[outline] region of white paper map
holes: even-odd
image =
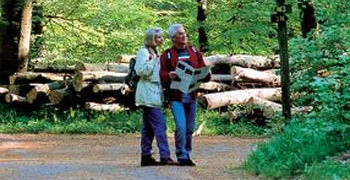
[[[172,89],[177,89],[184,93],[189,93],[198,88],[201,83],[202,83],[201,80],[205,78],[208,74],[210,72],[210,68],[209,66],[196,69],[186,63],[187,62],[182,61],[178,61],[175,71],[175,72],[179,78],[180,79],[176,79],[172,80],[170,87]]]

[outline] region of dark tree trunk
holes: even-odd
[[[302,34],[304,38],[306,38],[308,33],[313,29],[315,29],[317,26],[317,21],[315,9],[313,4],[312,0],[308,1],[310,2],[304,2],[301,9],[302,9],[301,14],[301,22]]]
[[[2,6],[1,5],[2,11],[1,18],[2,16],[2,21],[0,25],[0,59],[0,83],[8,83],[8,75],[12,74],[17,71],[18,65],[18,46],[20,30],[20,20],[21,15],[17,8],[20,4],[20,0],[4,0]]]
[[[209,49],[208,36],[204,26],[205,26],[206,15],[207,7],[207,0],[197,0],[198,4],[198,7],[197,20],[199,24],[199,27],[198,32],[199,36],[200,50],[203,52],[207,52]]]
[[[31,48],[32,52],[31,53],[31,57],[32,59],[42,57],[43,55],[44,46],[43,41],[44,43],[43,36],[44,23],[43,20],[44,19],[43,12],[43,7],[35,2],[34,0],[33,2],[33,6],[32,25],[32,37],[31,35],[32,41]],[[31,66],[35,66],[29,63],[28,65]]]
[[[29,61],[30,43],[31,32],[32,22],[32,15],[33,5],[32,0],[25,0],[25,2],[21,15],[21,24],[20,39],[18,47],[18,60],[19,58],[18,70],[19,72],[23,72],[27,71],[28,61]]]

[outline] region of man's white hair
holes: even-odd
[[[171,25],[168,29],[168,34],[171,39],[180,29],[184,29],[184,26],[181,24],[175,24]]]

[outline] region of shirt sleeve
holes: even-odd
[[[153,58],[149,60],[150,57],[148,52],[147,49],[143,48],[139,50],[136,58],[136,62],[135,67],[134,66],[137,75],[141,77],[144,77],[151,76],[154,68],[155,68],[157,59],[155,58]]]
[[[170,69],[168,69],[167,62],[168,64],[167,60],[168,60],[166,56],[167,56],[166,52],[167,51],[163,52],[160,58],[161,67],[160,70],[160,74],[161,80],[163,87],[168,87],[168,86],[170,83],[170,79],[169,75]]]

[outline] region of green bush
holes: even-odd
[[[323,162],[315,164],[309,167],[307,167],[302,177],[306,180],[346,180],[350,179],[350,164],[346,163],[336,162],[332,160],[327,160]]]

